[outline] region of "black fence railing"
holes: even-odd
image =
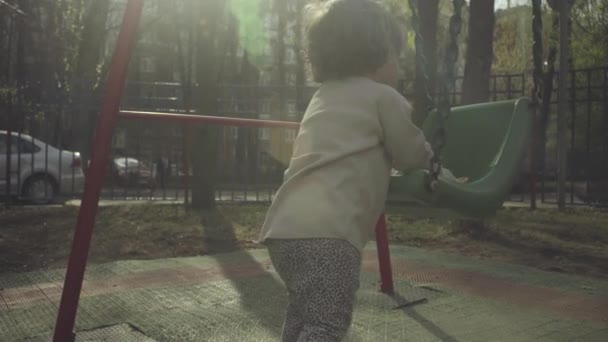
[[[198,133],[190,128],[167,123],[121,121],[113,134],[111,160],[102,192],[103,199],[189,201],[192,195],[193,175],[199,172],[192,165],[206,165],[205,160],[216,160],[208,166],[214,168],[217,201],[269,201],[280,184],[291,153],[295,132],[287,130],[226,127],[216,127],[214,143],[217,147],[215,156],[200,155],[196,145],[190,144]],[[3,100],[0,104],[0,197],[8,204],[31,200],[40,203],[55,199],[78,198],[82,190],[84,159],[77,150],[85,130],[90,137],[95,112],[99,109],[100,97],[90,93],[85,101],[37,102],[17,94],[10,104],[1,93]],[[568,201],[571,205],[608,203],[608,82],[608,67],[572,71],[568,92]],[[217,115],[247,118],[298,121],[316,87],[286,87],[239,85],[223,85],[218,90]],[[198,89],[185,89],[178,83],[129,83],[126,90],[122,108],[142,110],[186,113],[184,91],[195,93]],[[556,199],[557,147],[555,121],[557,101],[555,90],[551,105],[544,156],[540,157],[536,188],[539,201],[553,204]],[[530,78],[525,74],[492,75],[490,83],[490,97],[492,101],[526,96],[530,88]],[[530,188],[528,167],[524,165],[511,199],[515,201],[528,201]],[[462,78],[451,95],[454,105],[460,102]],[[405,96],[412,93],[411,89],[403,89]],[[89,123],[88,128],[81,125],[83,121]],[[8,135],[14,136],[9,143]]]

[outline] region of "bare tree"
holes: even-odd
[[[102,61],[106,34],[106,27],[110,6],[110,0],[96,0],[88,2],[85,11],[82,33],[78,49],[73,82],[74,94],[73,98],[76,102],[73,125],[75,148],[80,151],[85,165],[90,157],[90,145],[95,125],[96,112],[92,106],[97,89],[100,72],[99,66]]]
[[[296,109],[300,116],[297,120],[301,120],[301,116],[302,116],[306,106],[305,92],[306,80],[305,64],[303,46],[303,33],[304,29],[303,24],[303,13],[305,4],[305,0],[296,0],[296,20],[294,29],[295,31],[295,40],[296,66]]]
[[[196,11],[196,20],[200,25],[195,32],[195,78],[198,85],[196,107],[200,113],[210,115],[218,112],[217,100],[218,96],[218,85],[221,80],[222,70],[220,60],[224,58],[229,46],[220,44],[223,40],[227,39],[226,32],[237,32],[231,28],[226,26],[226,19],[230,17],[226,14],[225,0],[209,0],[202,2],[196,2],[190,6]],[[193,170],[192,207],[197,208],[211,208],[215,206],[215,185],[217,176],[219,131],[216,127],[204,127],[196,131],[193,135],[192,145],[190,149]]]
[[[434,104],[428,102],[427,91],[432,97],[436,88],[437,64],[437,28],[439,8],[439,0],[418,0],[418,21],[420,40],[422,47],[422,54],[423,60],[417,58],[414,88],[415,94],[415,111],[413,119],[416,124],[421,124],[426,117],[429,107]]]
[[[238,91],[237,95],[240,100],[239,109],[243,110],[247,113],[256,113],[258,108],[257,97],[257,87],[260,76],[260,72],[249,60],[247,51],[245,51],[240,63],[239,74],[236,80],[240,90]],[[255,180],[253,171],[257,166],[258,152],[258,147],[257,130],[249,128],[239,128],[237,140],[237,169],[240,179],[246,179],[251,182]]]
[[[274,0],[273,8],[277,17],[278,26],[277,26],[275,46],[275,59],[276,73],[275,84],[278,88],[278,111],[280,119],[285,120],[286,116],[286,94],[287,96],[286,87],[286,74],[287,74],[285,62],[286,58],[286,40],[287,18],[287,4],[289,0]]]
[[[470,5],[470,14],[466,55],[466,60],[463,84],[462,104],[467,104],[487,101],[490,95],[489,84],[493,54],[493,35],[495,22],[494,9],[494,0],[471,0]]]

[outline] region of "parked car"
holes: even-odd
[[[8,148],[8,133],[0,130],[0,195],[7,196],[6,190],[8,181],[7,169],[8,157],[10,155],[10,195],[37,204],[45,204],[50,202],[60,195],[81,194],[84,183],[84,174],[82,169],[80,153],[76,152],[61,150],[26,134],[11,132],[10,154]]]
[[[122,186],[126,186],[141,185],[149,187],[155,187],[156,183],[156,168],[151,165],[150,163],[130,157],[114,157],[112,160],[112,171],[114,179]]]

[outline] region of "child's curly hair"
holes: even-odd
[[[402,47],[402,37],[399,23],[383,6],[372,0],[329,0],[308,5],[309,22],[306,28],[306,52],[314,81],[321,83],[329,80],[364,75],[375,71],[385,63],[391,50],[398,55]]]

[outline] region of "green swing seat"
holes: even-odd
[[[445,209],[459,216],[472,217],[491,216],[501,207],[512,189],[515,180],[521,170],[522,162],[527,146],[533,123],[533,111],[527,98],[520,99],[455,107],[446,122],[447,142],[442,152],[442,160],[444,167],[450,169],[456,177],[469,177],[468,183],[460,183],[442,176],[435,191],[429,191],[426,187],[428,170],[415,170],[391,179],[390,195],[404,195],[437,209]],[[423,129],[428,138],[433,137],[437,126],[437,112],[433,111],[423,123]]]

